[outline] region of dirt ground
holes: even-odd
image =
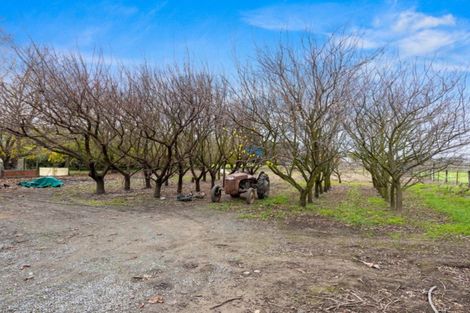
[[[437,286],[432,295],[433,302],[441,312],[470,312],[470,243],[467,239],[451,240],[433,240],[414,234],[394,240],[385,233],[373,234],[313,215],[277,220],[262,221],[238,218],[237,212],[216,210],[207,199],[187,203],[177,202],[167,188],[167,200],[153,200],[150,191],[140,191],[122,195],[124,203],[115,200],[113,193],[100,198],[91,195],[92,184],[86,178],[66,180],[66,187],[56,190],[0,189],[0,312],[304,312],[432,312],[427,296],[431,286]],[[345,190],[337,187],[326,197],[339,198]],[[243,201],[227,198],[223,201]]]

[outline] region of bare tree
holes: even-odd
[[[177,172],[186,172],[188,167],[184,162],[186,155],[192,150],[182,144],[184,138],[190,128],[209,103],[204,99],[205,95],[201,84],[202,76],[188,65],[181,69],[176,66],[161,70],[146,66],[141,67],[132,79],[137,95],[137,100],[123,110],[124,114],[123,118],[130,123],[129,127],[138,130],[140,141],[138,150],[133,149],[134,153],[130,153],[143,167],[146,171],[152,173],[152,178],[155,182],[155,189],[154,196],[159,199],[161,195],[161,188],[165,182]],[[146,153],[142,154],[142,148]]]
[[[6,85],[8,85],[8,80],[11,79],[12,70],[14,66],[15,61],[12,56],[11,41],[10,37],[0,29],[0,105],[0,158],[4,167],[9,168],[13,167],[16,162],[17,158],[22,156],[25,149],[24,149],[23,145],[16,136],[7,131],[6,127],[7,121],[11,118],[8,114],[5,100],[7,96],[6,90]]]
[[[345,126],[348,131],[354,146],[353,155],[361,160],[365,168],[371,173],[374,186],[390,204],[391,208],[399,210],[403,207],[403,190],[418,181],[424,172],[429,172],[429,166],[433,158],[450,153],[468,142],[468,103],[464,97],[464,81],[462,76],[452,73],[435,71],[431,64],[417,65],[416,63],[394,62],[386,66],[382,65],[370,71],[366,71],[359,82],[358,92],[351,100],[353,105]]]
[[[116,161],[108,148],[114,141],[116,137],[104,123],[102,105],[108,97],[111,80],[108,74],[108,68],[99,56],[93,64],[85,62],[78,54],[59,55],[52,50],[33,45],[27,49],[17,51],[22,61],[22,66],[10,83],[3,86],[4,101],[10,114],[14,117],[7,126],[8,130],[18,136],[28,138],[37,144],[52,151],[72,157],[87,165],[90,177],[95,180],[97,194],[105,193],[104,178]]]
[[[274,52],[266,51],[259,52],[256,68],[243,68],[239,70],[241,91],[239,101],[245,114],[240,120],[246,120],[245,128],[250,130],[259,137],[258,142],[262,143],[269,159],[268,166],[277,175],[297,189],[300,195],[300,204],[305,207],[307,200],[312,201],[312,193],[315,185],[320,185],[322,181],[322,174],[330,175],[332,171],[324,168],[337,157],[338,148],[344,135],[341,131],[341,124],[345,104],[351,83],[359,69],[367,62],[359,56],[356,48],[349,38],[333,36],[321,43],[311,40],[304,41],[298,50],[288,46],[280,45]],[[318,192],[323,191],[318,186]]]

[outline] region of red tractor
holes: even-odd
[[[228,193],[231,197],[238,198],[243,194],[248,204],[252,204],[257,196],[259,200],[269,196],[270,185],[269,176],[265,173],[261,171],[258,177],[242,172],[234,173],[227,176],[224,181],[224,187],[217,185],[214,186],[211,191],[211,198],[212,202],[220,202],[222,194],[222,189],[227,195]]]

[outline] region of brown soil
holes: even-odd
[[[174,201],[173,185],[164,190],[167,200],[156,200],[151,197],[151,191],[137,190],[131,193],[117,192],[121,181],[115,180],[109,194],[101,197],[91,196],[92,183],[81,178],[66,179],[66,187],[56,190],[31,190],[11,187],[0,191],[0,312],[432,312],[427,299],[428,290],[434,285],[433,301],[440,311],[467,312],[470,307],[470,242],[464,239],[435,241],[413,233],[403,239],[393,239],[382,233],[374,235],[324,218],[300,215],[281,221],[240,220],[236,212],[223,212],[215,209],[206,199],[186,203]],[[242,206],[243,200],[226,197],[222,201],[238,201]],[[341,191],[329,197],[341,198]],[[363,262],[374,263],[378,268],[370,267]]]

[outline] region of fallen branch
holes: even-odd
[[[432,293],[437,287],[438,286],[434,286],[430,288],[428,292],[428,301],[434,313],[439,313],[439,311],[437,309],[434,305],[432,301]]]
[[[370,262],[368,262],[361,260],[358,258],[353,258],[356,260],[359,262],[360,262],[369,267],[369,268],[380,269],[380,266],[378,264]]]
[[[236,298],[232,298],[225,301],[221,303],[210,308],[211,310],[214,309],[215,309],[224,305],[230,302],[237,300],[241,300],[243,298],[241,297],[234,297]]]
[[[396,300],[391,301],[385,305],[385,306],[382,311],[382,312],[386,312],[386,311],[390,305],[394,304],[395,303],[400,301],[400,299],[396,299]]]

